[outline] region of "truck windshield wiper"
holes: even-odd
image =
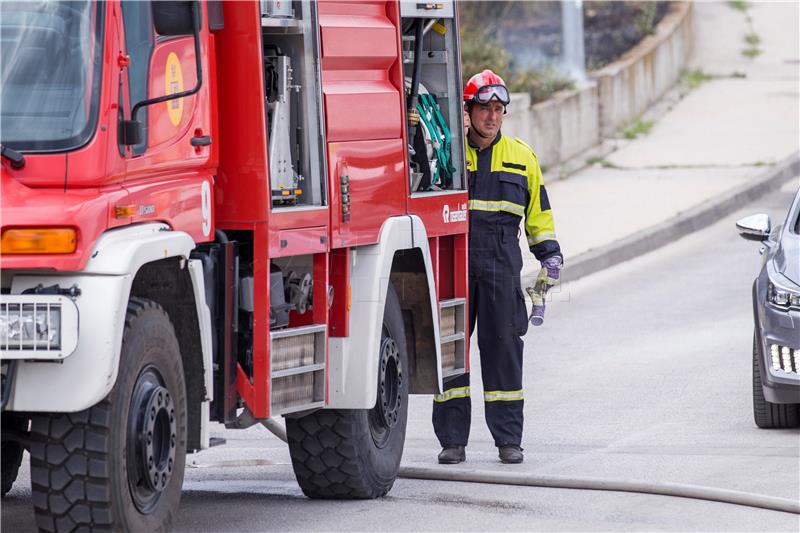
[[[24,155],[17,151],[7,147],[0,144],[0,155],[4,158],[8,160],[13,168],[20,169],[24,167],[25,163]]]

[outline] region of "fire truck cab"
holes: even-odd
[[[2,2],[1,204],[0,353],[2,360],[2,494],[11,489],[25,449],[30,450],[32,492],[37,524],[42,530],[65,531],[81,527],[132,530],[169,529],[179,502],[187,452],[209,448],[211,422],[237,429],[284,416],[294,472],[302,491],[311,498],[374,498],[387,494],[396,478],[404,445],[409,395],[441,392],[443,379],[468,371],[467,306],[467,209],[457,16],[453,1],[182,1],[88,1]]]

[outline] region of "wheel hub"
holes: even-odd
[[[382,447],[388,442],[390,431],[399,421],[402,408],[402,389],[404,376],[398,346],[392,337],[386,337],[382,340],[380,355],[377,403],[370,413],[369,418],[369,424],[373,440],[378,447]]]
[[[156,370],[151,368],[141,374],[134,387],[129,414],[128,427],[128,478],[133,501],[140,512],[147,514],[155,508],[161,494],[169,484],[174,470],[177,446],[177,423],[174,400]]]
[[[401,402],[401,387],[403,378],[401,368],[398,349],[394,340],[390,338],[385,338],[382,344],[380,367],[379,394],[381,420],[387,428],[392,428],[397,424]]]
[[[141,445],[144,452],[143,457],[146,461],[146,472],[145,481],[152,490],[159,492],[163,491],[171,477],[174,463],[176,446],[176,424],[174,406],[168,391],[164,387],[158,386],[151,391],[145,411],[144,427],[140,437],[142,441]]]

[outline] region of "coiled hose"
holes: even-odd
[[[400,467],[399,478],[491,484],[585,490],[624,492],[678,497],[719,502],[796,514],[800,514],[800,502],[789,499],[731,490],[677,483],[658,483],[620,479],[622,480],[557,476],[545,476],[526,473],[518,473],[445,467]],[[287,442],[285,426],[273,419],[267,419],[261,424],[283,441]]]

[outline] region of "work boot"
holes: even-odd
[[[465,446],[458,445],[452,446],[444,447],[438,455],[438,462],[441,464],[457,464],[465,461]]]
[[[499,457],[502,463],[507,464],[518,464],[523,462],[524,457],[522,448],[517,445],[506,445],[499,447]]]

